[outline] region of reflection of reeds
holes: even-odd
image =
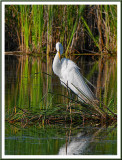
[[[77,97],[72,97],[70,94],[66,95],[67,90],[62,87],[60,89],[59,85],[60,84],[56,85],[57,81],[49,74],[52,74],[52,68],[49,66],[52,66],[51,61],[44,63],[37,57],[36,58],[29,56],[19,56],[18,59],[18,65],[16,64],[17,68],[15,77],[17,77],[11,88],[8,88],[8,93],[6,97],[6,114],[9,121],[21,121],[23,118],[23,113],[28,121],[28,122],[35,119],[44,122],[47,120],[51,121],[64,122],[66,117],[66,121],[68,122],[72,120],[73,123],[79,121],[80,123],[85,120],[93,119],[96,121],[100,121],[101,114],[103,118],[106,113],[113,116],[112,112],[116,113],[117,97],[117,70],[116,59],[105,59],[104,63],[100,60],[94,64],[91,71],[87,77],[91,77],[95,71],[96,65],[99,64],[99,70],[97,82],[97,89],[101,89],[101,93],[99,96],[100,102],[100,109],[93,101],[88,104],[83,104],[77,101]],[[106,105],[110,110],[106,109]],[[48,73],[44,74],[44,71]],[[86,96],[85,98],[89,100]],[[105,105],[101,102],[103,101]],[[12,115],[12,110],[14,110]],[[66,110],[67,107],[67,112]]]
[[[105,105],[109,107],[114,113],[116,113],[116,109],[115,109],[117,104],[116,99],[117,101],[117,68],[116,59],[114,59],[106,60],[103,64],[103,60],[102,62],[100,58],[99,63],[99,72],[97,82],[97,96],[99,97],[100,101],[103,101]]]

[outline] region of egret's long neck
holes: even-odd
[[[53,63],[53,71],[56,75],[60,77],[61,73],[61,62],[59,58],[58,52],[57,52],[54,58]]]

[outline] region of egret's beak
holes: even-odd
[[[59,59],[61,60],[60,50],[59,52],[58,50]]]

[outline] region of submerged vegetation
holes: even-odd
[[[52,53],[55,51],[55,45],[58,40],[63,44],[66,58],[72,51],[72,54],[85,53],[91,52],[103,54],[116,54],[117,50],[117,5],[5,5],[5,33],[6,47],[6,51],[12,51],[14,50],[21,51],[24,53],[39,53],[42,55]]]

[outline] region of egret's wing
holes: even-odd
[[[73,85],[79,89],[79,92],[80,90],[82,94],[87,95],[85,96],[91,99],[94,99],[93,93],[84,80],[84,79],[80,72],[78,68],[74,68],[72,72],[72,73],[74,76],[72,82]]]
[[[85,82],[83,77],[79,71],[79,67],[72,61],[68,59],[64,58],[62,61],[61,74],[61,81],[67,85],[68,83],[68,87],[79,96],[83,98],[83,97],[83,93],[85,96],[84,98],[86,98],[86,97],[90,99],[90,100],[94,99],[93,94],[89,87],[88,86]]]

